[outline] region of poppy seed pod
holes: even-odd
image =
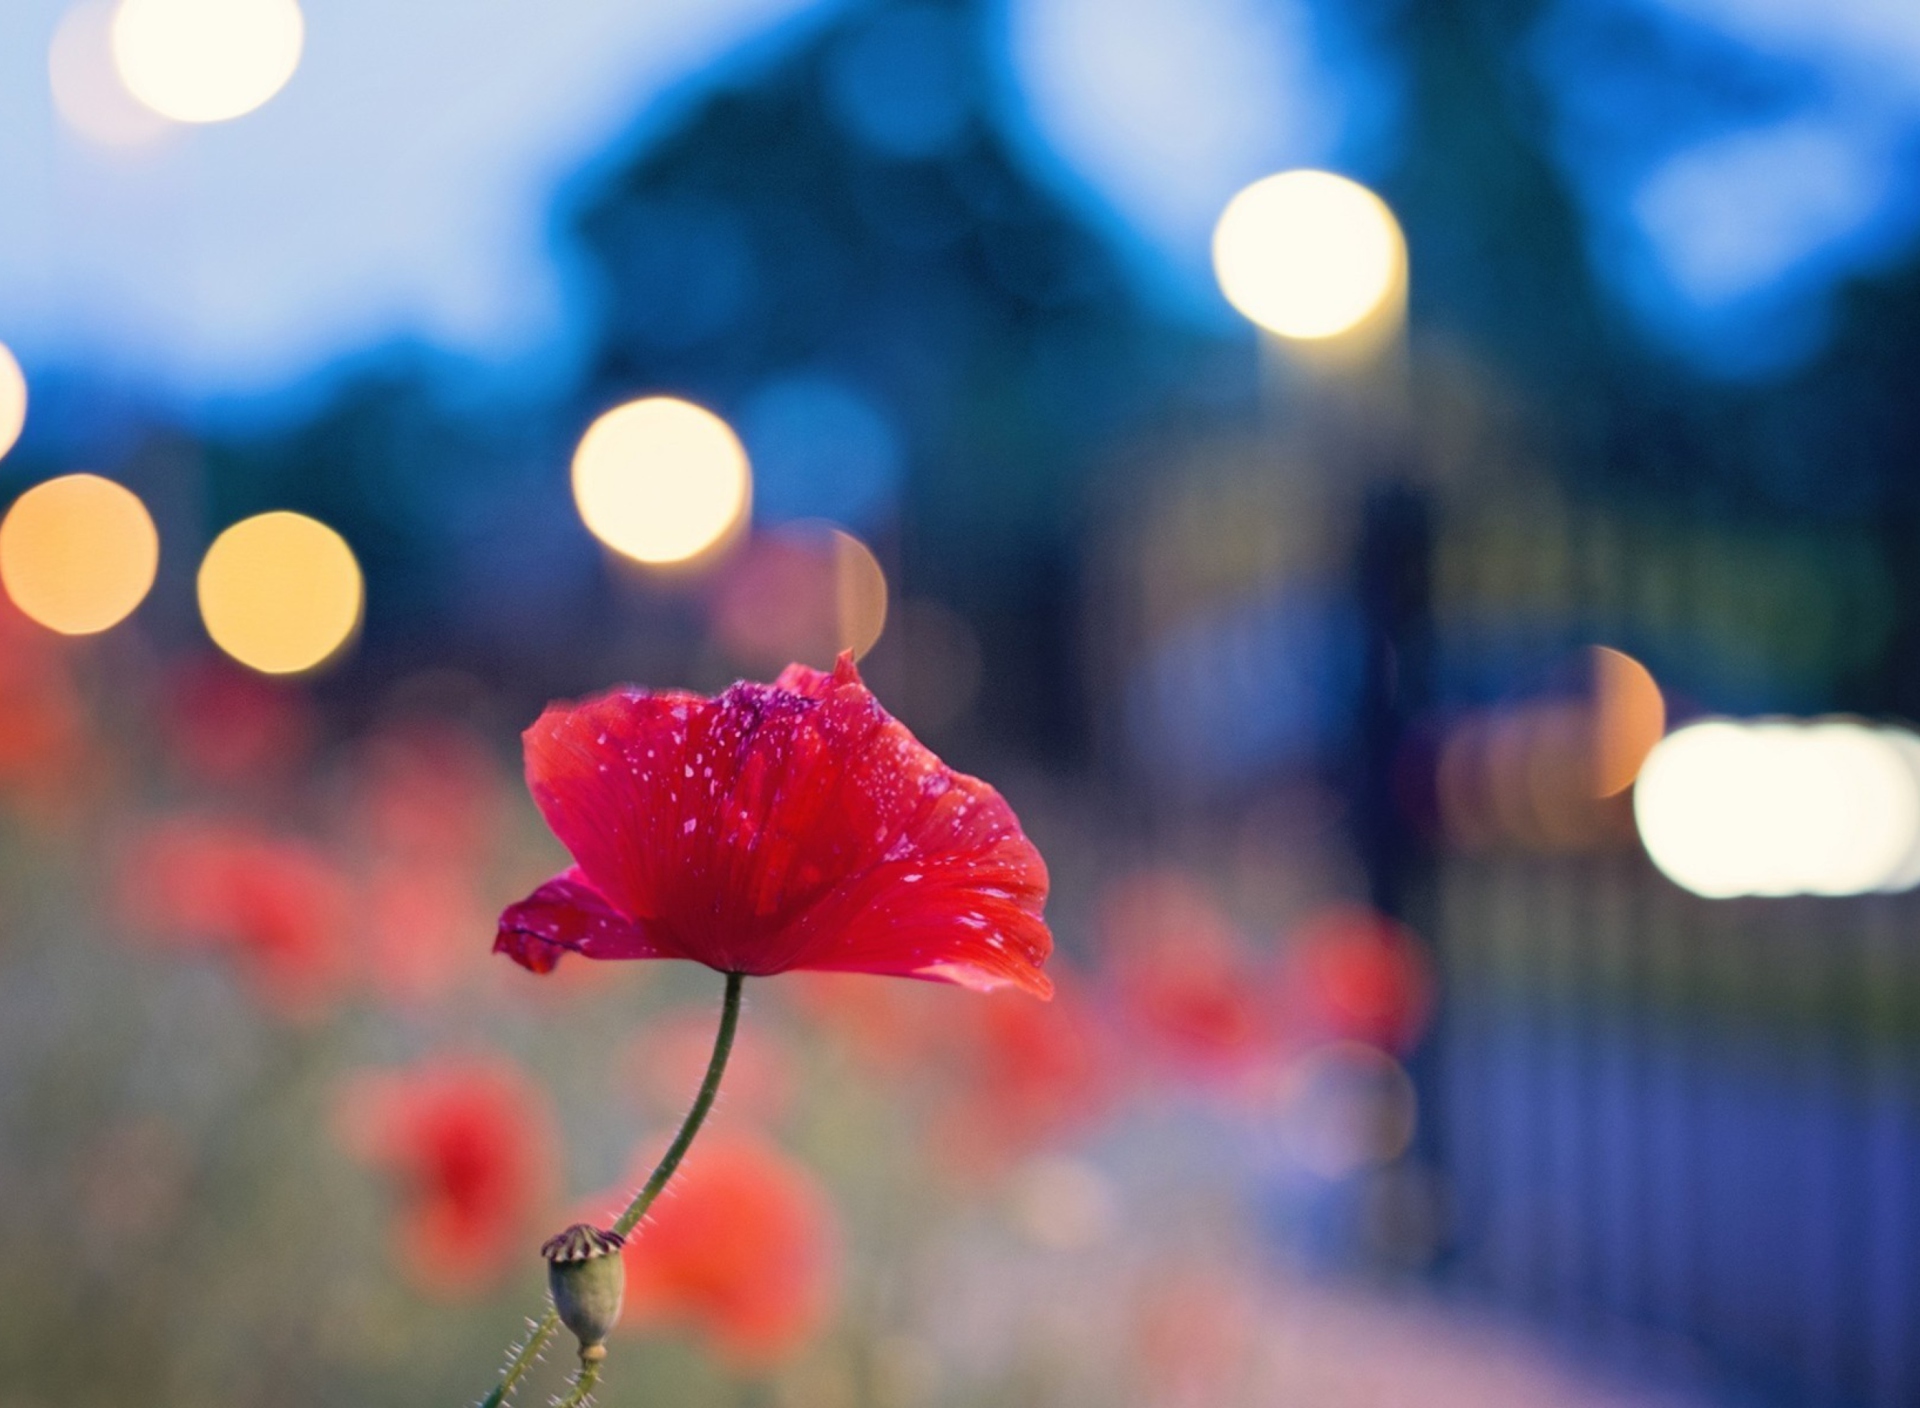
[[[541,1251],[549,1266],[549,1284],[553,1302],[560,1319],[577,1338],[583,1362],[605,1358],[604,1341],[620,1317],[625,1281],[620,1255],[625,1240],[618,1234],[583,1223],[572,1225],[543,1244]]]

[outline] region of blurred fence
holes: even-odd
[[[1449,1276],[1591,1344],[1612,1329],[1639,1353],[1705,1354],[1716,1370],[1765,1402],[1895,1405],[1920,1401],[1920,1217],[1920,973],[1911,946],[1916,900],[1906,897],[1705,900],[1689,895],[1655,871],[1618,817],[1513,819],[1463,836],[1440,798],[1435,856],[1414,916],[1441,954],[1446,1001],[1425,1077],[1430,1146],[1450,1195]],[[1643,649],[1683,712],[1690,695],[1737,701],[1767,665],[1780,697],[1816,710],[1845,700],[1888,647],[1895,617],[1873,547],[1822,527],[1700,530],[1543,501],[1531,515],[1507,499],[1493,516],[1446,508],[1434,622],[1441,688],[1456,709],[1476,701],[1475,671],[1510,682],[1579,637]],[[1506,611],[1487,609],[1503,579]]]

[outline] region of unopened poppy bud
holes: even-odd
[[[554,1306],[561,1320],[578,1339],[583,1362],[605,1358],[604,1341],[620,1317],[624,1288],[624,1270],[619,1256],[625,1240],[618,1234],[583,1223],[572,1225],[546,1242],[540,1250],[549,1264],[549,1283]]]

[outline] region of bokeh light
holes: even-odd
[[[1450,842],[1467,852],[1509,848],[1560,854],[1589,852],[1632,843],[1632,823],[1621,790],[1631,782],[1640,758],[1659,736],[1648,732],[1647,699],[1635,694],[1630,708],[1619,701],[1549,698],[1465,712],[1442,735],[1436,761],[1435,790],[1438,818]],[[1620,789],[1603,793],[1597,779],[1623,779]]]
[[[1916,752],[1898,733],[1850,721],[1742,723],[1715,719],[1678,730],[1655,747],[1640,772],[1633,803],[1640,836],[1656,866],[1678,885],[1706,897],[1861,894],[1904,883],[1920,840],[1920,778],[1911,761]]]
[[[1230,201],[1216,226],[1213,242],[1214,269],[1222,291],[1235,308],[1259,326],[1286,338],[1309,340],[1328,338],[1353,330],[1384,306],[1404,283],[1406,261],[1405,244],[1397,221],[1383,201],[1362,185],[1325,171],[1295,170],[1264,178],[1243,190]]]
[[[0,343],[0,457],[4,457],[17,441],[24,427],[28,402],[28,390],[24,375],[17,361],[5,344]]]
[[[0,576],[10,597],[25,615],[55,631],[71,635],[98,633],[118,623],[136,608],[151,588],[158,568],[159,540],[152,520],[139,498],[121,485],[92,474],[72,474],[41,483],[19,497],[0,524]]]
[[[169,130],[169,123],[152,109],[134,98],[117,72],[112,54],[113,0],[81,0],[62,17],[48,48],[48,75],[54,106],[69,127],[95,143],[119,147],[132,146],[152,140]]]
[[[183,123],[213,123],[238,117],[267,103],[289,80],[298,65],[304,40],[304,18],[295,0],[123,0],[113,19],[111,40],[114,65],[130,93],[161,116]]]
[[[353,636],[360,622],[364,593],[361,571],[350,547],[334,530],[315,520],[293,512],[274,511],[243,520],[218,535],[200,565],[197,586],[200,609],[208,634],[221,649],[241,663],[266,674],[290,674],[310,670],[334,656]]]
[[[1649,753],[1664,734],[1666,717],[1664,697],[1646,666],[1620,651],[1597,645],[1589,653],[1593,672],[1594,732],[1593,783],[1597,797],[1613,796],[1630,786]]]
[[[751,496],[751,476],[745,450],[729,425],[711,412],[675,397],[650,397],[627,403],[602,415],[588,428],[575,453],[572,470],[573,491],[581,517],[594,536],[617,552],[646,564],[667,564],[689,560],[713,546],[745,517]]]
[[[1418,1103],[1413,1083],[1403,1067],[1386,1053],[1359,1041],[1339,1040],[1310,1048],[1292,1061],[1282,1076],[1280,1130],[1289,1156],[1303,1169],[1331,1181],[1394,1161],[1410,1147],[1416,1128]]]
[[[843,649],[862,657],[880,640],[888,616],[888,589],[884,572],[871,550],[855,536],[825,523],[795,524],[759,537],[731,565],[718,585],[713,606],[715,637],[734,661],[750,670],[776,671],[792,660],[827,669]]]

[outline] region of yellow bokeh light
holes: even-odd
[[[653,397],[632,401],[604,414],[591,425],[576,450],[572,468],[573,493],[582,519],[595,537],[614,550],[645,564],[669,564],[694,558],[725,537],[746,515],[751,495],[751,477],[745,449],[729,426],[714,413],[677,398]]]
[[[857,658],[864,657],[879,640],[884,630],[888,612],[888,587],[883,569],[870,549],[857,538],[836,528],[832,533],[836,608],[840,647],[852,650]]]
[[[1596,797],[1614,796],[1630,786],[1649,753],[1662,737],[1665,729],[1665,702],[1658,685],[1644,665],[1624,653],[1601,645],[1590,649],[1594,693],[1593,742],[1593,786]]]
[[[24,375],[16,359],[4,344],[0,344],[0,457],[4,457],[17,441],[24,427],[27,412],[28,390]]]
[[[138,606],[152,586],[157,571],[159,544],[155,525],[139,498],[121,485],[92,474],[73,474],[43,482],[20,496],[0,524],[0,579],[13,602],[26,616],[64,635],[96,634],[120,622]]]
[[[161,116],[184,123],[212,123],[236,118],[261,106],[283,88],[298,66],[304,39],[304,20],[296,0],[122,0],[112,23],[111,42],[114,65],[129,92]]]
[[[296,513],[277,510],[250,518],[228,528],[210,545],[198,572],[197,589],[201,615],[209,635],[222,650],[248,667],[269,674],[292,674],[312,669],[336,654],[353,636],[360,622],[364,593],[361,571],[349,546],[338,533],[315,520]]]
[[[1397,221],[1384,202],[1362,185],[1325,171],[1295,170],[1264,178],[1243,190],[1230,201],[1216,226],[1213,242],[1214,267],[1221,289],[1231,304],[1254,323],[1282,337],[1306,340],[1330,338],[1358,327],[1405,287],[1406,247]]]
[[[130,95],[114,66],[111,37],[115,7],[111,0],[81,0],[64,15],[52,36],[48,57],[49,83],[54,106],[69,127],[95,143],[119,147],[133,146],[153,140],[169,130],[171,123]]]

